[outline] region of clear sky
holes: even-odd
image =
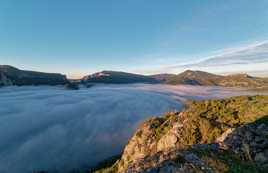
[[[151,70],[177,64],[191,63],[220,51],[268,40],[268,0],[262,0],[145,0],[0,0],[0,64],[6,64],[13,65],[19,68],[42,71],[66,73],[70,77],[76,77],[102,70],[118,70],[141,73],[147,73]]]

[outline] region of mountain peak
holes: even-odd
[[[208,72],[197,70],[186,70],[180,74],[207,74],[216,75]]]

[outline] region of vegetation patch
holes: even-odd
[[[97,173],[116,173],[117,171],[116,164],[115,166],[116,161],[120,159],[121,158],[121,154],[119,155],[117,155],[103,161],[98,164],[97,166],[90,170],[90,172]]]

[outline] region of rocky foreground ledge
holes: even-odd
[[[221,100],[212,100],[193,102],[184,111],[180,112],[167,113],[164,117],[157,117],[151,118],[142,124],[130,140],[125,148],[121,158],[112,164],[107,164],[94,173],[215,173],[227,172],[234,173],[239,172],[247,173],[268,172],[268,96],[242,96]]]

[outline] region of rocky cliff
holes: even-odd
[[[235,172],[267,172],[268,166],[268,96],[245,96],[241,97],[237,97],[221,100],[211,100],[195,102],[191,103],[184,111],[168,113],[163,117],[157,117],[151,118],[141,125],[126,146],[120,159],[115,162],[112,166],[98,170],[97,173],[139,173],[190,173]]]

